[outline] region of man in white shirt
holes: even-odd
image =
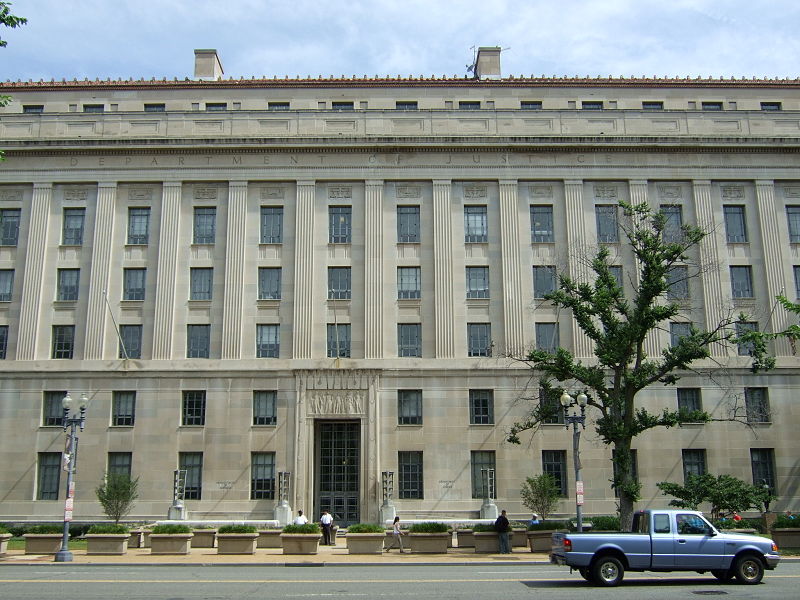
[[[326,510],[322,510],[322,515],[320,519],[320,523],[323,531],[323,545],[332,545],[331,540],[332,527],[333,519],[331,515]]]
[[[293,524],[298,525],[304,525],[308,523],[308,519],[303,515],[303,511],[299,509],[298,514],[298,516],[294,519]]]

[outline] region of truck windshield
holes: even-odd
[[[679,534],[684,535],[690,534],[709,535],[711,531],[707,523],[702,518],[697,515],[691,514],[676,514],[676,520]]]

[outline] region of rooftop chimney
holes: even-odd
[[[216,49],[195,49],[195,62],[194,77],[198,79],[210,79],[217,80],[221,78],[224,73],[224,71],[218,56]]]
[[[500,57],[501,51],[501,47],[479,47],[475,67],[475,77],[480,80],[487,79],[501,79],[501,74]]]

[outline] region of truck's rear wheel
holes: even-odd
[[[743,584],[753,585],[760,583],[764,575],[764,566],[760,559],[753,555],[744,555],[737,559],[734,566],[734,573],[738,581]]]
[[[591,567],[591,573],[593,582],[598,585],[608,587],[618,586],[622,582],[624,575],[624,566],[618,559],[612,556],[604,556],[597,559]]]
[[[587,567],[580,567],[578,570],[581,575],[585,580],[590,582],[593,581],[591,572],[589,568]]]
[[[711,570],[711,574],[717,579],[721,581],[727,581],[734,577],[734,573],[732,570],[724,569],[714,569],[716,570]]]

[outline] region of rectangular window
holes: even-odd
[[[179,469],[186,471],[186,475],[184,491],[184,499],[191,500],[200,500],[202,497],[202,484],[203,454],[199,452],[181,452],[179,455]]]
[[[65,208],[63,212],[62,245],[75,246],[81,246],[83,241],[85,213],[85,208]]]
[[[490,497],[490,490],[488,485],[490,475],[488,471],[496,472],[495,451],[471,451],[471,470],[472,498],[481,499]]]
[[[354,101],[332,101],[332,109],[338,111],[350,111],[354,110]]]
[[[227,110],[227,102],[215,102],[209,103],[208,101],[205,105],[206,111],[223,111]]]
[[[328,267],[328,300],[347,299],[351,299],[351,267]]]
[[[80,269],[58,269],[57,274],[57,301],[76,301],[78,297]]]
[[[74,325],[59,325],[52,327],[52,351],[51,358],[56,359],[72,359],[74,347]]]
[[[142,301],[145,299],[145,282],[146,268],[125,268],[123,271],[123,300]]]
[[[351,345],[351,324],[327,324],[327,356],[331,358],[344,357],[349,358],[351,354],[350,344]]]
[[[256,338],[256,356],[259,358],[278,358],[280,347],[280,333],[278,324],[262,324],[257,325]]]
[[[42,420],[42,426],[51,427],[63,427],[63,398],[67,395],[67,391],[45,391],[43,395]]]
[[[748,243],[748,238],[745,216],[745,206],[741,205],[724,205],[723,208],[727,243]]]
[[[268,110],[273,111],[286,111],[290,110],[290,102],[268,102]]]
[[[642,101],[642,110],[664,110],[664,101]]]
[[[534,205],[530,207],[531,231],[531,239],[532,243],[550,243],[554,241],[553,207],[550,205]]]
[[[398,451],[398,495],[399,499],[424,499],[423,474],[423,451]]]
[[[329,242],[334,244],[338,243],[347,244],[351,243],[352,229],[352,208],[349,206],[329,206]]]
[[[38,452],[37,477],[37,500],[58,500],[59,492],[59,483],[61,468],[61,462],[62,456],[60,452]]]
[[[253,452],[251,455],[251,474],[250,499],[254,500],[263,499],[269,499],[271,500],[275,498],[275,452]]]
[[[210,354],[210,325],[187,325],[187,358],[209,358]]]
[[[183,401],[182,406],[182,415],[181,426],[205,426],[206,391],[183,391],[182,396]]]
[[[800,300],[800,266],[794,266],[793,268],[795,287],[795,298]]]
[[[420,206],[397,206],[397,233],[398,243],[420,243]]]
[[[701,102],[701,106],[702,110],[707,111],[719,111],[723,110],[723,103],[720,101],[710,101],[708,102]]]
[[[520,108],[523,110],[542,110],[542,101],[526,101],[524,100],[520,102]]]
[[[736,332],[736,336],[740,337],[750,332],[757,332],[759,329],[757,322],[750,322],[740,321],[735,324]],[[753,342],[745,342],[737,344],[737,352],[739,356],[751,356],[754,349],[754,345]]]
[[[465,243],[483,243],[488,241],[488,222],[487,207],[484,205],[476,206],[464,206]]]
[[[216,212],[216,207],[195,207],[193,218],[193,244],[215,244]]]
[[[458,106],[460,110],[478,110],[482,107],[480,101],[459,101]]]
[[[556,270],[554,266],[533,266],[533,294],[535,299],[543,299],[546,295],[555,291],[557,286]]]
[[[745,405],[747,422],[752,423],[766,423],[771,422],[771,416],[767,388],[757,387],[745,388]]]
[[[398,390],[397,394],[398,404],[398,425],[422,425],[423,421],[422,394],[422,390]]]
[[[551,475],[554,479],[562,497],[567,497],[567,454],[565,450],[542,450],[542,472]]]
[[[489,267],[466,267],[466,297],[470,299],[482,299],[489,298]]]
[[[493,390],[469,390],[469,401],[470,425],[490,425],[494,423]]]
[[[539,388],[539,408],[540,422],[543,424],[564,424],[564,412],[559,401],[559,395],[556,390],[552,389],[548,391],[543,388]]]
[[[283,207],[271,206],[262,206],[260,212],[260,244],[282,244],[283,215]]]
[[[421,271],[420,267],[398,267],[397,272],[398,299],[419,299],[421,296]]]
[[[536,349],[551,353],[555,353],[560,346],[559,335],[559,330],[558,323],[535,323]]]
[[[147,245],[149,241],[149,235],[150,207],[142,207],[140,208],[128,208],[128,225],[127,244],[132,245]]]
[[[0,209],[0,245],[5,246],[17,246],[21,213],[20,209]]]
[[[7,358],[8,335],[9,329],[8,325],[0,325],[0,360],[3,360]]]
[[[702,409],[701,392],[700,388],[676,388],[678,411],[689,413],[703,410]]]
[[[418,101],[396,101],[396,110],[418,110]]]
[[[691,323],[679,322],[670,322],[670,343],[671,347],[677,346],[682,338],[687,337],[691,335]]]
[[[582,101],[581,106],[582,110],[603,110],[603,101]]]
[[[189,300],[196,300],[207,301],[212,299],[213,275],[213,268],[207,268],[190,268],[190,295]]]
[[[753,480],[753,485],[758,486],[768,485],[773,494],[777,495],[775,472],[775,466],[774,449],[768,448],[753,448],[750,450],[751,458],[751,464]]]
[[[118,358],[141,359],[143,326],[142,325],[120,325],[120,338]]]
[[[782,111],[782,102],[776,102],[768,101],[766,102],[761,102],[760,104],[761,110],[766,111]]]
[[[281,268],[275,268],[259,267],[258,272],[259,277],[258,284],[258,300],[277,300],[281,299],[281,285],[282,273]]]
[[[12,269],[4,269],[0,271],[0,302],[11,302],[13,293],[13,284],[15,271]]]
[[[107,460],[107,472],[111,474],[111,473],[131,476],[132,468],[132,452],[109,452]]]
[[[264,391],[253,391],[253,425],[277,425],[277,392],[272,390]]]
[[[682,206],[678,205],[662,205],[659,210],[664,216],[665,220],[664,224],[664,228],[662,232],[662,238],[665,243],[681,243],[684,239],[682,213]]]
[[[732,298],[754,298],[754,293],[752,279],[752,270],[751,266],[731,266],[730,270]]]
[[[418,323],[402,323],[398,325],[398,357],[421,357],[422,354],[421,350],[422,346],[421,333],[422,324]]]
[[[791,243],[800,243],[800,206],[786,206],[790,244]]]
[[[23,105],[22,110],[23,114],[40,114],[44,112],[44,105]]]
[[[104,113],[104,104],[83,104],[83,113]]]
[[[136,391],[114,391],[112,394],[112,417],[111,422],[112,426],[133,426],[135,423]]]
[[[624,288],[623,271],[621,266],[617,265],[609,265],[609,273],[614,280],[616,284],[624,295]]]
[[[597,205],[595,208],[596,216],[597,236],[598,242],[615,243],[619,241],[618,223],[617,214],[617,205]]]
[[[682,452],[682,457],[684,481],[691,474],[699,476],[705,474],[707,470],[706,463],[706,449],[684,449]]]
[[[492,353],[491,330],[491,323],[467,323],[468,345],[468,357],[490,357]]]
[[[166,108],[165,109],[165,104],[161,103],[145,103],[143,107],[145,112],[165,112]]]
[[[688,267],[681,265],[676,265],[669,268],[666,272],[666,282],[667,288],[666,295],[668,300],[685,300],[689,298]]]

